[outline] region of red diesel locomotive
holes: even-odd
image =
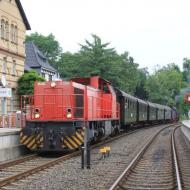
[[[90,78],[75,78],[69,81],[36,82],[34,86],[34,95],[29,97],[24,95],[22,98],[22,113],[24,113],[26,122],[20,133],[20,142],[32,150],[45,151],[61,151],[65,149],[75,149],[79,147],[83,144],[84,134],[84,127],[88,126],[90,130],[90,139],[95,141],[99,138],[107,136],[118,131],[120,126],[120,109],[119,104],[117,101],[116,92],[109,82],[98,77],[92,77]]]
[[[68,149],[75,149],[80,147],[84,141],[84,128],[88,126],[90,141],[96,141],[102,138],[116,133],[120,131],[120,127],[124,130],[131,126],[135,126],[147,124],[162,123],[176,121],[178,117],[176,109],[168,106],[153,103],[141,100],[122,91],[116,88],[113,88],[109,82],[99,77],[93,77],[89,78],[75,78],[68,81],[36,82],[34,86],[34,96],[22,96],[22,112],[25,117],[25,124],[20,133],[20,142],[28,147],[29,149],[37,151],[60,151]]]

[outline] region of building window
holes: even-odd
[[[12,24],[11,25],[11,29],[10,34],[11,42],[17,44],[18,42],[18,29],[16,25]]]
[[[2,72],[6,74],[7,66],[7,58],[5,56],[3,59]]]
[[[49,77],[47,73],[45,75],[45,80],[48,81],[49,79]]]
[[[5,35],[4,36],[6,40],[9,40],[9,25],[7,20],[5,23],[5,32],[4,30]]]
[[[13,36],[14,32],[14,26],[15,25],[11,24],[10,36],[11,42],[14,42]]]
[[[3,115],[7,114],[7,103],[6,98],[1,98],[1,112]]]
[[[14,98],[15,90],[13,88],[12,95],[10,105],[10,111],[13,112],[14,110]]]
[[[17,45],[18,41],[18,30],[16,25],[15,27],[14,37],[15,41],[14,41]]]
[[[6,85],[6,76],[7,75],[3,74],[2,73],[1,80],[3,87],[7,86]]]
[[[16,75],[16,62],[17,61],[13,60],[12,73],[12,75]]]
[[[1,19],[1,38],[4,39],[5,37],[5,23],[4,19]]]
[[[45,78],[45,73],[41,73],[42,77]]]
[[[52,81],[52,75],[49,75],[49,81]]]

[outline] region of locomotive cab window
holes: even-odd
[[[109,94],[110,94],[110,92],[109,88],[107,84],[105,84],[104,83],[103,88],[104,93]]]

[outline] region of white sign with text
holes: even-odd
[[[0,88],[0,97],[12,97],[12,89],[10,88]]]

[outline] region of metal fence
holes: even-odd
[[[21,121],[22,123],[21,116],[21,112],[15,112],[17,113],[13,112],[15,113],[9,113],[6,115],[0,115],[0,128],[14,128],[19,127],[17,128],[21,127]]]

